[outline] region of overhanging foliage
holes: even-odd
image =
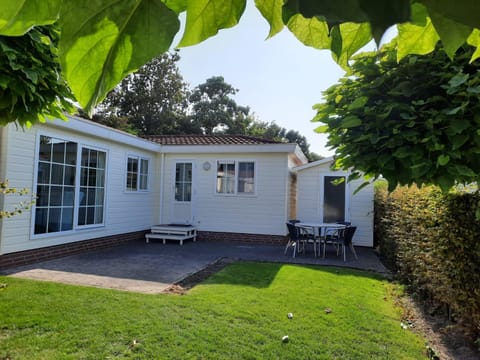
[[[64,76],[80,104],[89,112],[127,75],[171,47],[174,38],[179,29],[179,15],[186,12],[186,27],[179,46],[194,45],[216,34],[219,30],[235,26],[245,10],[246,0],[120,0],[28,0],[22,1],[0,0],[0,35],[17,36],[28,31],[32,26],[50,24],[57,20],[62,24],[62,36],[60,42],[60,58]],[[273,36],[286,26],[307,46],[331,50],[334,58],[341,66],[346,67],[350,57],[373,38],[378,43],[386,29],[392,25],[399,24],[399,57],[414,53],[427,53],[433,50],[438,39],[442,39],[451,56],[465,41],[476,47],[480,44],[480,3],[476,0],[390,0],[350,0],[346,1],[328,0],[254,0],[258,9],[271,26],[268,36]],[[480,52],[474,52],[472,60],[479,56]]]
[[[480,168],[480,62],[468,63],[474,50],[467,46],[458,50],[453,63],[442,48],[425,56],[409,55],[398,63],[395,49],[391,44],[378,53],[364,54],[356,58],[350,73],[324,93],[325,102],[316,106],[317,115],[314,120],[325,123],[316,131],[328,133],[328,145],[334,148],[338,167],[346,169],[354,168],[374,177],[382,175],[389,181],[390,191],[400,184],[437,184],[446,192],[455,182],[466,183],[477,181]]]
[[[23,36],[17,37],[0,36],[0,126],[5,125],[10,122],[16,122],[23,127],[39,121],[45,121],[46,117],[57,118],[63,118],[65,110],[73,109],[69,101],[73,96],[61,75],[60,66],[57,60],[57,50],[56,45],[59,34],[58,29],[52,26],[42,26],[33,29]]]

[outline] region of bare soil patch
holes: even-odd
[[[398,305],[402,307],[403,311],[403,317],[402,324],[411,330],[420,334],[427,339],[427,352],[429,359],[452,360],[476,360],[480,359],[480,352],[475,347],[472,339],[467,338],[462,330],[461,325],[448,320],[444,315],[438,314],[430,314],[428,310],[418,304],[410,297],[404,296],[398,300]]]
[[[226,266],[234,262],[236,260],[226,258],[222,258],[210,264],[203,269],[186,277],[180,281],[176,283],[165,289],[165,293],[182,295],[195,286],[200,283],[206,280],[207,278],[221,270]]]

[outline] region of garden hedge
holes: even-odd
[[[480,340],[480,222],[476,217],[475,213],[480,204],[480,192],[455,191],[445,194],[435,187],[413,187],[400,187],[389,194],[384,186],[376,189],[375,200],[375,236],[378,247],[385,260],[387,266],[394,270],[402,282],[406,283],[419,298],[433,310],[446,309],[451,317],[474,339]]]

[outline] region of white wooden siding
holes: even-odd
[[[318,222],[322,222],[322,206],[321,202],[323,188],[322,175],[345,175],[345,173],[338,173],[332,172],[329,168],[329,163],[302,169],[298,171],[297,182],[297,217],[303,221]],[[350,221],[353,225],[357,226],[357,230],[354,236],[354,242],[356,245],[373,247],[373,185],[369,185],[361,190],[356,194],[353,193],[363,181],[359,179],[346,184],[347,192],[347,198],[346,221]]]
[[[230,153],[223,156],[219,154],[165,154],[162,205],[160,222],[168,223],[174,221],[171,209],[174,199],[174,161],[188,160],[193,162],[193,188],[192,199],[193,223],[200,230],[209,231],[247,233],[258,234],[284,235],[287,212],[288,171],[287,154],[280,154],[266,153],[260,154]],[[256,166],[255,175],[256,191],[254,195],[230,195],[216,194],[216,160],[254,161]],[[204,170],[202,164],[208,161],[212,167],[208,170]]]
[[[151,226],[158,214],[158,204],[159,189],[156,182],[149,179],[151,186],[149,192],[125,192],[126,154],[136,154],[151,160],[149,176],[156,176],[154,169],[157,162],[157,153],[97,137],[92,134],[84,134],[39,123],[30,129],[17,129],[11,125],[5,128],[8,133],[7,149],[1,149],[2,153],[7,155],[4,177],[9,179],[11,185],[17,187],[26,187],[35,192],[34,185],[34,173],[36,166],[36,143],[40,134],[74,141],[81,145],[104,149],[107,153],[107,165],[105,210],[104,226],[87,229],[79,229],[66,233],[59,233],[47,234],[35,237],[31,233],[33,217],[30,211],[3,221],[1,236],[1,244],[0,253],[6,253],[72,242],[147,229]],[[9,196],[6,206],[12,206],[19,200]]]

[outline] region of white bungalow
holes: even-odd
[[[319,220],[327,214],[321,204],[331,199],[323,196],[329,159],[309,164],[297,145],[281,143],[244,136],[160,136],[144,139],[79,118],[70,117],[68,122],[59,120],[36,125],[30,129],[21,129],[12,124],[0,128],[0,179],[8,179],[12,186],[31,189],[38,199],[32,210],[11,218],[0,220],[0,267],[67,254],[89,248],[101,247],[141,238],[154,224],[189,223],[197,229],[199,239],[270,243],[281,243],[285,241],[287,219],[298,217],[307,220]],[[361,237],[355,243],[372,247],[372,213],[365,210],[373,205],[371,191],[365,190],[352,197],[352,185],[348,184],[344,188],[344,218],[359,224]],[[15,196],[0,196],[0,209],[11,209],[20,199]]]

